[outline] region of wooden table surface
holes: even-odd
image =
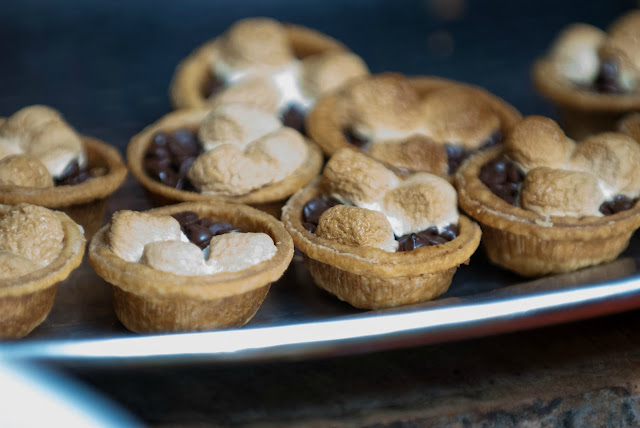
[[[317,28],[342,40],[365,59],[373,72],[394,70],[409,74],[432,74],[477,84],[506,99],[525,114],[555,115],[552,107],[535,94],[528,77],[532,60],[544,52],[558,30],[574,20],[605,26],[620,13],[638,5],[634,0],[596,2],[543,0],[516,2],[489,0],[481,2],[456,1],[463,13],[449,20],[438,5],[447,4],[436,0],[299,2],[292,0],[227,2],[222,0],[85,2],[81,0],[11,0],[0,3],[0,116],[5,116],[26,105],[40,103],[56,106],[79,131],[112,143],[123,152],[130,137],[170,110],[167,89],[175,64],[193,48],[224,30],[234,20],[248,16],[264,15]],[[162,366],[139,368],[107,368],[53,367],[94,387],[151,426],[166,427],[215,425],[375,427],[451,426],[526,427],[640,426],[639,394],[640,366],[639,311],[602,318],[485,338],[340,358],[236,365]],[[141,191],[131,179],[113,198],[111,211],[126,201],[128,208],[144,207]]]

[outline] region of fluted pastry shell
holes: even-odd
[[[276,254],[270,259],[243,270],[209,275],[180,275],[155,269],[143,264],[125,261],[110,250],[106,238],[108,225],[99,230],[89,244],[89,261],[99,275],[112,285],[114,296],[114,306],[117,316],[128,329],[141,333],[210,330],[220,328],[244,325],[254,316],[267,294],[271,283],[279,279],[288,266],[293,256],[293,242],[280,222],[268,214],[247,206],[238,204],[202,202],[189,202],[151,210],[147,213],[167,215],[188,210],[196,212],[200,217],[208,217],[214,221],[226,221],[249,232],[260,232],[268,234],[273,240],[277,248]]]
[[[179,202],[194,201],[221,201],[241,203],[245,203],[270,213],[279,218],[282,205],[289,196],[307,184],[320,173],[322,165],[322,153],[316,145],[309,140],[305,139],[308,148],[306,161],[291,174],[284,179],[259,188],[244,194],[235,196],[210,194],[202,194],[197,192],[176,189],[155,180],[147,174],[144,168],[144,160],[145,154],[155,134],[160,131],[169,132],[182,128],[197,129],[202,121],[210,111],[205,109],[193,109],[176,111],[168,114],[142,131],[131,139],[127,149],[127,161],[132,174],[149,193],[154,204],[163,205]]]
[[[432,299],[446,291],[458,266],[467,262],[479,244],[481,232],[479,226],[464,216],[460,217],[459,226],[460,232],[457,238],[444,244],[419,248],[412,251],[391,253],[372,247],[359,247],[343,245],[308,232],[302,224],[302,210],[307,201],[321,195],[316,184],[301,190],[291,197],[283,209],[282,221],[297,247],[305,254],[305,261],[317,285],[356,307],[366,309],[384,308],[415,303]]]
[[[203,94],[203,88],[211,78],[211,65],[214,60],[212,47],[220,42],[215,39],[200,46],[178,64],[169,89],[170,100],[175,109],[196,108],[207,108],[207,99]],[[296,57],[301,58],[320,53],[336,50],[346,50],[345,46],[336,40],[319,32],[303,26],[288,24],[283,24],[293,52]]]
[[[322,96],[307,117],[306,122],[307,133],[321,148],[326,155],[330,156],[338,150],[344,147],[349,147],[357,150],[357,147],[349,143],[344,134],[345,128],[349,125],[351,119],[347,111],[347,100],[343,94],[343,90]],[[503,135],[507,134],[515,124],[521,120],[522,116],[517,110],[505,101],[481,88],[447,79],[429,76],[407,77],[409,83],[417,92],[420,99],[424,99],[432,92],[438,89],[453,86],[471,91],[488,105],[499,118],[501,131]]]
[[[566,216],[552,216],[546,217],[531,211],[511,205],[494,194],[479,178],[480,168],[499,155],[502,148],[498,147],[477,153],[464,162],[455,177],[461,209],[481,224],[483,232],[482,240],[490,261],[525,276],[537,276],[554,273],[568,272],[581,268],[613,260],[627,247],[632,234],[640,225],[640,204],[636,204],[633,208],[612,215],[599,217],[591,216],[581,218]]]
[[[3,279],[0,285],[0,339],[13,339],[26,336],[46,318],[52,308],[58,284],[66,279],[74,269],[80,265],[84,254],[85,240],[82,231],[75,222],[62,212],[54,212],[61,224],[64,232],[63,246],[57,257],[46,266],[23,275]],[[8,205],[0,205],[0,217],[12,207]]]

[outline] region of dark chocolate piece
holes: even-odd
[[[512,205],[516,205],[520,185],[524,179],[524,174],[520,170],[516,164],[504,156],[501,156],[483,165],[480,171],[479,178],[494,194]]]
[[[89,172],[87,167],[80,167],[77,161],[73,161],[66,167],[62,174],[59,178],[55,180],[55,186],[64,185],[74,185],[83,183],[87,181],[92,178],[91,174]]]
[[[355,133],[353,129],[349,127],[343,130],[343,134],[345,138],[349,143],[358,147],[361,148],[367,144],[368,140],[362,138]]]
[[[613,58],[607,58],[601,62],[598,76],[596,78],[593,85],[595,90],[602,93],[619,94],[626,92],[619,86],[618,79],[619,68],[617,59]]]
[[[599,211],[605,215],[610,215],[614,214],[631,209],[634,206],[638,199],[632,199],[627,197],[623,195],[615,195],[614,198],[601,204]]]
[[[287,106],[281,114],[281,120],[285,126],[290,127],[295,129],[304,135],[306,134],[305,125],[305,113],[303,109],[295,104],[290,104],[292,105]]]

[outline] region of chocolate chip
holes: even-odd
[[[227,233],[231,230],[233,229],[233,225],[227,222],[216,222],[208,226],[208,228],[213,235],[214,236],[215,236]]]
[[[303,208],[303,218],[305,222],[313,223],[317,224],[321,215],[328,209],[329,209],[329,205],[326,200],[319,198],[313,198],[306,203]]]
[[[369,141],[357,135],[353,129],[349,127],[343,130],[343,134],[346,140],[351,144],[361,148],[361,147],[365,146],[368,142]]]
[[[450,225],[452,224],[445,226],[440,234],[440,236],[448,241],[450,241],[454,239],[458,236],[459,231],[457,226],[455,225]]]
[[[497,131],[494,131],[483,145],[481,145],[481,149],[484,149],[500,144],[502,141],[503,136],[501,131],[499,130],[495,130]]]
[[[479,175],[479,179],[496,195],[510,204],[515,205],[517,200],[520,185],[524,179],[524,175],[519,169],[517,165],[506,157],[502,156],[489,162],[482,166]]]
[[[598,92],[605,93],[619,94],[624,92],[624,89],[619,86],[618,79],[619,69],[617,59],[613,58],[607,58],[601,62],[599,73],[594,82],[594,87]]]
[[[301,225],[310,233],[315,233],[317,226],[317,225],[312,223],[306,222],[305,222]]]
[[[201,218],[196,222],[200,225],[208,228],[215,223],[210,219],[206,217],[202,218]]]
[[[281,115],[281,119],[284,125],[295,129],[301,133],[305,135],[305,114],[303,109],[295,104],[291,104],[285,109]]]
[[[456,238],[458,234],[458,229],[457,225],[448,225],[439,233],[437,227],[432,226],[422,231],[415,233],[413,233],[397,238],[399,245],[398,251],[409,251],[424,246],[440,245]]]
[[[154,135],[154,136],[152,140],[152,144],[154,145],[166,147],[168,142],[168,140],[167,135],[163,132],[159,132]]]
[[[196,223],[199,219],[198,214],[192,211],[184,211],[173,214],[172,217],[178,221],[183,228],[189,225]]]
[[[178,183],[179,179],[178,175],[170,169],[165,169],[158,171],[157,178],[159,181],[168,186],[175,188]]]
[[[222,90],[225,86],[224,82],[216,77],[215,75],[211,74],[208,79],[204,83],[202,89],[202,93],[204,98],[208,98],[212,96]]]
[[[631,199],[623,195],[616,195],[612,199],[601,204],[599,208],[600,212],[606,215],[610,215],[614,214],[630,209],[634,206],[638,199]]]
[[[464,160],[469,154],[462,145],[449,144],[445,144],[445,148],[447,153],[448,167],[448,173],[453,174],[457,170]]]
[[[209,228],[202,226],[194,222],[194,223],[185,226],[185,233],[189,240],[196,245],[202,249],[206,248],[209,244],[211,239],[214,235]]]
[[[152,158],[169,159],[170,155],[171,155],[169,150],[166,145],[151,144],[147,150],[146,155],[147,158]]]
[[[73,185],[80,184],[87,181],[91,178],[91,175],[87,169],[87,167],[80,167],[77,161],[73,161],[65,168],[62,174],[59,178],[55,180],[55,185]]]

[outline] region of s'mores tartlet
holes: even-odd
[[[293,243],[281,223],[268,214],[242,204],[200,203],[179,204],[155,209],[146,212],[120,211],[115,213],[110,222],[95,235],[89,246],[89,261],[99,275],[112,285],[115,312],[122,323],[130,330],[142,333],[208,330],[244,325],[253,317],[269,291],[271,283],[277,280],[287,268],[293,256]]]
[[[516,126],[503,145],[475,155],[466,161],[456,175],[460,207],[481,224],[483,231],[483,243],[489,257],[494,263],[526,276],[533,276],[570,271],[615,259],[628,245],[630,237],[640,225],[640,207],[637,203],[640,192],[640,145],[627,135],[612,132],[597,134],[577,143],[568,137],[553,120],[538,116],[529,116]]]
[[[573,138],[583,138],[594,133],[615,130],[616,124],[624,114],[640,109],[640,10],[632,10],[614,21],[606,32],[589,24],[579,23],[573,24],[564,29],[554,42],[546,56],[536,62],[533,71],[533,80],[539,92],[554,103],[559,108],[565,130]]]
[[[480,242],[480,227],[457,211],[457,195],[453,186],[444,178],[428,173],[420,173],[402,176],[370,157],[352,149],[344,148],[336,152],[326,165],[320,179],[312,185],[296,193],[284,206],[282,219],[295,244],[304,254],[304,260],[317,285],[357,308],[372,309],[405,305],[433,299],[447,290],[459,265],[466,264]]]
[[[118,150],[94,138],[79,136],[57,111],[45,106],[36,105],[23,108],[9,117],[0,120],[0,204],[30,203],[64,211],[84,229],[88,238],[101,226],[108,198],[124,181],[127,171]]]

